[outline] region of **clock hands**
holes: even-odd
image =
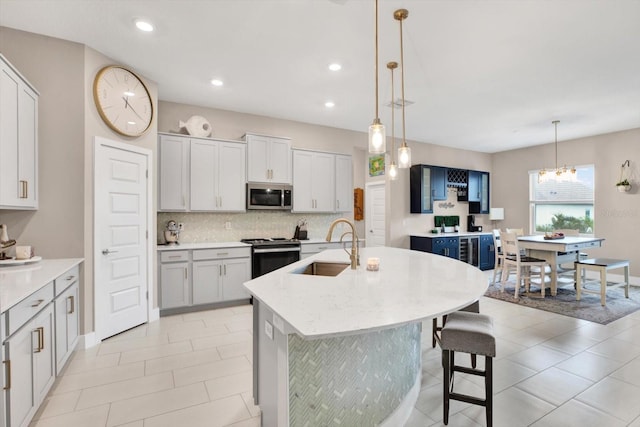
[[[136,111],[133,107],[128,101],[128,97],[124,96],[122,97],[125,102],[125,110],[127,107],[130,108],[139,119],[144,121],[144,120]]]

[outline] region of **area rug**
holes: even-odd
[[[576,290],[571,286],[559,288],[556,297],[550,295],[550,289],[546,290],[545,299],[541,298],[539,294],[539,287],[531,285],[531,296],[519,294],[519,300],[514,299],[514,282],[506,282],[505,291],[501,292],[500,287],[491,285],[484,296],[525,306],[594,322],[605,325],[640,309],[640,288],[631,285],[629,292],[629,299],[625,298],[623,288],[607,289],[606,302],[604,308],[600,303],[600,295],[590,294],[581,293],[581,301],[576,301]]]

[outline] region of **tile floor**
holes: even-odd
[[[76,352],[64,373],[57,381],[30,427],[112,427],[203,427],[224,426],[247,427],[260,425],[259,409],[251,403],[251,305],[165,317],[154,323],[141,326],[105,341],[94,348]],[[482,298],[481,311],[494,317],[498,356],[494,361],[494,426],[579,427],[627,426],[640,427],[640,311],[605,326],[495,300]],[[407,426],[442,426],[442,404],[440,350],[430,348],[430,322],[425,322],[423,336],[423,367],[422,390]],[[452,402],[449,426],[485,426],[485,409],[458,402]],[[481,377],[463,378],[455,379],[460,391],[483,393]]]

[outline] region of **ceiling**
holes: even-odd
[[[393,11],[401,7],[410,10],[404,25],[405,77],[406,98],[416,103],[406,108],[406,136],[410,140],[490,153],[552,142],[555,135],[552,120],[558,119],[558,141],[640,127],[640,0],[456,0],[380,0],[380,117],[390,135],[391,117],[390,100],[391,84],[386,62],[400,59],[399,22],[393,19]],[[161,100],[256,114],[365,132],[375,115],[374,76],[374,0],[0,0],[0,25],[82,43],[156,82]],[[146,18],[155,25],[154,33],[142,33],[133,26],[134,18]],[[330,72],[327,66],[334,61],[342,64],[342,71]],[[209,84],[212,77],[224,80],[222,88]],[[400,119],[396,114],[396,135],[401,134]],[[328,99],[336,103],[331,110],[323,105]]]

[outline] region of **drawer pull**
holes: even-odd
[[[11,364],[10,360],[6,360],[2,362],[5,366],[6,380],[6,384],[3,388],[3,390],[9,390],[11,387]]]
[[[70,281],[74,280],[75,278],[75,276],[67,276],[65,280]]]
[[[173,259],[179,259],[183,256],[179,255],[171,255],[169,256],[168,257],[168,258]]]
[[[71,301],[70,302],[71,308],[68,314],[73,314],[75,311],[75,299],[74,295],[72,295],[67,298]]]
[[[39,299],[39,300],[30,306],[33,308],[37,307],[44,302],[44,299]]]
[[[226,256],[230,253],[226,252],[221,252],[216,254],[218,255],[216,256]]]

